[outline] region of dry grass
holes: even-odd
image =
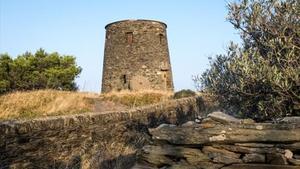
[[[168,100],[173,96],[173,92],[160,91],[154,90],[145,90],[143,91],[134,91],[136,92],[129,91],[113,92],[105,94],[103,94],[100,96],[102,100],[107,100],[112,101],[116,103],[121,103],[119,104],[125,105],[131,108],[143,106],[152,104]]]
[[[93,110],[93,98],[99,97],[99,95],[91,93],[75,92],[62,91],[48,90],[38,90],[40,91],[16,92],[0,96],[0,119],[18,119],[39,117],[56,115],[65,114],[71,114],[85,112]]]
[[[82,92],[75,92],[51,90],[36,90],[38,91],[16,92],[0,96],[0,120],[9,119],[29,119],[37,117],[42,117],[60,115],[74,114],[86,112],[91,112],[95,111],[99,112],[110,111],[117,111],[135,107],[137,107],[157,103],[171,98],[172,93],[168,92],[154,91],[153,90],[136,92],[125,91],[119,92],[114,92],[105,94],[101,94]]]

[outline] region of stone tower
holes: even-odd
[[[172,76],[166,31],[167,25],[164,23],[158,21],[148,20],[124,20],[111,23],[105,26],[106,36],[103,67],[102,86],[102,92],[118,91],[123,90],[143,90],[148,89],[169,91],[173,91],[173,85]]]

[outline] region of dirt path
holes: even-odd
[[[95,99],[94,113],[95,112],[100,112],[113,111],[117,111],[126,110],[130,107],[121,104],[110,101],[104,101],[99,99]]]

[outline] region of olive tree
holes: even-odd
[[[239,32],[242,42],[239,46],[231,42],[229,46],[226,54],[216,56],[211,62],[211,67],[202,74],[194,79],[197,84],[202,88],[199,89],[212,93],[217,96],[222,108],[232,114],[253,118],[259,120],[267,120],[274,119],[285,116],[300,115],[300,1],[296,0],[243,0],[230,3],[228,6],[229,11],[228,20]]]

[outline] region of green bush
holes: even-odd
[[[300,18],[299,1],[295,0],[244,0],[229,4],[229,12],[228,19],[240,33],[242,41],[241,47],[232,43],[228,48],[228,53],[224,55],[218,55],[215,60],[211,61],[211,68],[204,73],[194,79],[201,89],[207,91],[216,95],[222,107],[229,113],[252,118],[259,120],[270,120],[285,116],[300,115]]]
[[[182,98],[195,96],[197,94],[195,92],[189,89],[184,89],[182,90],[181,90],[177,92],[175,92],[173,98],[176,99]]]
[[[81,71],[80,67],[76,65],[75,58],[72,56],[62,56],[57,53],[53,53],[47,54],[43,49],[39,49],[34,55],[28,52],[17,57],[18,58],[13,59],[7,54],[0,54],[0,94],[5,93],[10,91],[23,90],[46,89],[73,90],[77,89],[76,83],[74,82],[75,78],[79,75]]]

